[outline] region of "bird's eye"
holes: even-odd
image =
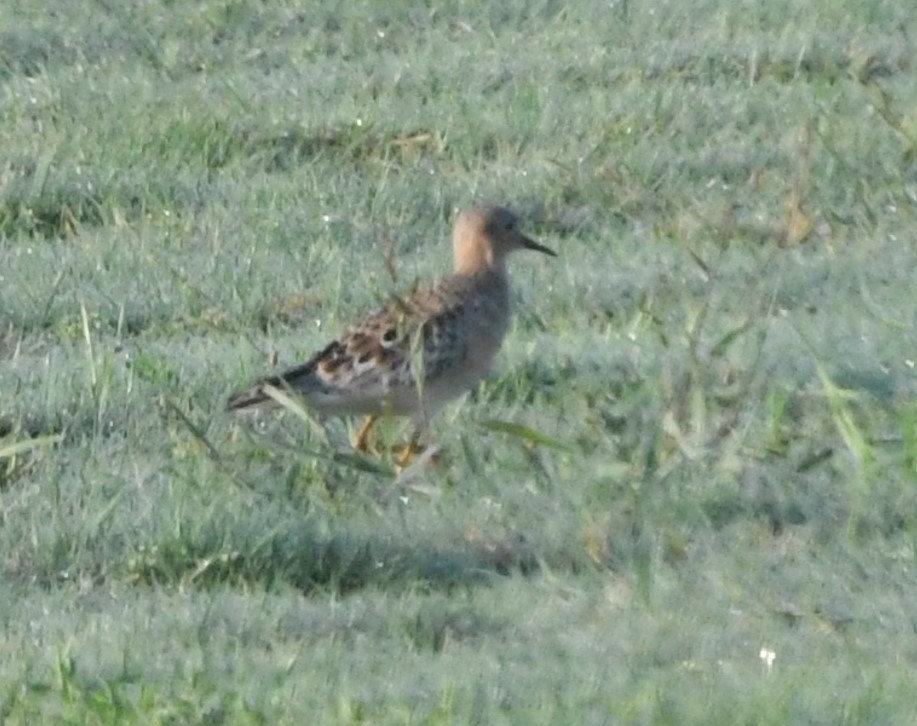
[[[504,227],[505,231],[512,231],[515,225],[515,220],[514,220],[510,218],[504,223]]]

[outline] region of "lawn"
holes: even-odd
[[[310,3],[6,0],[0,7],[0,723],[763,723],[914,723],[917,713],[917,20],[910,0],[563,2],[552,0]],[[437,464],[397,478],[390,447],[405,434],[398,421],[381,422],[377,457],[355,455],[347,445],[357,421],[317,422],[290,409],[239,418],[224,411],[227,394],[268,371],[300,362],[391,293],[450,270],[449,228],[458,210],[482,201],[509,205],[521,215],[526,233],[559,252],[559,258],[520,253],[511,260],[516,318],[489,380],[439,414],[430,433],[444,454]]]

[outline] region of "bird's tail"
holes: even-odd
[[[272,398],[266,394],[263,387],[265,383],[269,383],[269,381],[262,381],[248,389],[236,392],[229,397],[226,408],[229,411],[238,411],[257,408],[269,403],[274,402]]]
[[[258,408],[267,405],[276,405],[275,399],[264,390],[268,387],[297,391],[307,390],[307,382],[315,367],[314,359],[305,364],[289,370],[279,375],[270,376],[259,381],[249,388],[236,392],[229,397],[226,407],[228,411],[241,411]]]

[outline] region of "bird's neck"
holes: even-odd
[[[454,247],[454,268],[457,273],[468,276],[473,276],[504,268],[505,259],[504,255],[495,256],[493,246],[484,244],[474,245],[455,242]]]
[[[480,293],[486,294],[501,305],[508,305],[509,295],[509,276],[505,264],[499,264],[486,269],[476,271],[469,275],[463,275],[469,279],[476,290]]]
[[[455,265],[455,273],[469,277],[482,277],[495,276],[506,279],[507,275],[505,258],[495,259],[491,250],[481,249],[470,253],[466,251],[461,257],[456,256]]]

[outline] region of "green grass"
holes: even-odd
[[[0,9],[0,721],[12,723],[910,723],[917,717],[917,306],[917,86],[914,14],[910,2],[683,2],[337,3],[314,9],[290,2],[8,2]],[[506,202],[521,213],[532,236],[561,252],[558,260],[522,255],[513,260],[517,318],[491,379],[434,421],[445,461],[402,487],[393,485],[392,460],[367,461],[346,452],[347,421],[321,429],[288,412],[245,421],[222,412],[226,395],[269,368],[298,362],[392,290],[448,269],[448,228],[457,210],[477,201]],[[391,248],[398,280],[386,270]]]

